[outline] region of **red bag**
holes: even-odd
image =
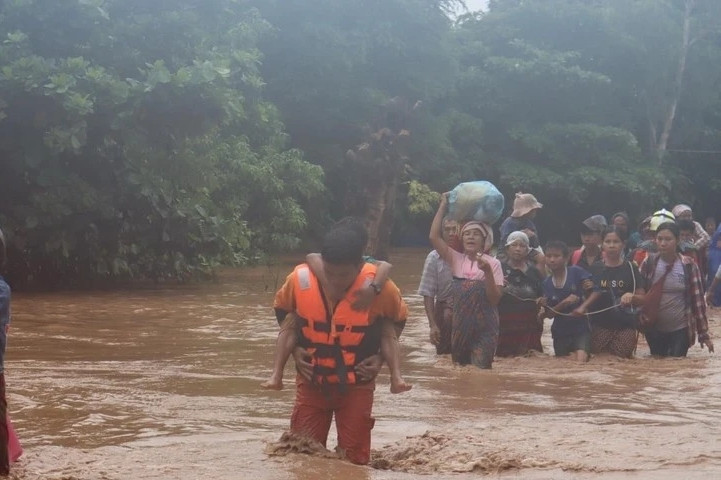
[[[639,319],[639,326],[641,330],[646,330],[652,327],[657,321],[664,284],[667,276],[673,268],[675,262],[668,265],[666,270],[662,276],[650,287],[645,296],[644,301]]]

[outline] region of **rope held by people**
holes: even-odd
[[[599,310],[591,312],[588,312],[584,315],[593,315],[605,312],[616,308],[623,305],[620,302],[609,307]],[[566,313],[560,312],[556,310],[549,306],[543,307],[547,309],[556,315],[565,316],[575,316],[570,313]],[[508,292],[504,293],[508,295],[525,302],[536,302],[536,299],[529,299],[523,298]]]

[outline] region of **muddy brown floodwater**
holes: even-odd
[[[584,366],[546,355],[497,361],[492,371],[453,367],[448,358],[437,358],[427,340],[428,330],[421,299],[415,293],[426,251],[404,250],[393,255],[394,277],[409,304],[411,314],[402,341],[404,376],[414,384],[412,392],[390,395],[386,370],[379,377],[375,406],[376,426],[373,433],[374,468],[354,466],[335,459],[295,454],[269,458],[263,451],[287,429],[293,400],[292,361],[286,370],[286,389],[281,392],[265,392],[257,386],[269,373],[277,326],[271,311],[273,291],[293,266],[290,262],[277,267],[227,271],[217,284],[85,293],[17,294],[6,364],[10,411],[26,453],[13,470],[13,477],[25,479],[251,479],[255,480],[380,479],[428,478],[469,479],[489,473],[509,478],[721,478],[721,360],[695,345],[686,360],[652,360],[643,341],[633,361],[597,357]],[[721,332],[715,313],[711,319],[712,331]],[[550,352],[550,335],[546,332],[543,346]]]

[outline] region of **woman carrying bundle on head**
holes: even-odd
[[[480,368],[491,368],[498,340],[498,331],[499,327],[497,306],[502,295],[503,275],[500,262],[487,254],[493,244],[493,235],[491,227],[483,222],[469,221],[461,229],[462,254],[449,247],[442,235],[442,222],[448,208],[448,192],[442,195],[440,204],[431,226],[429,237],[432,244],[442,259],[450,265],[453,275],[451,299],[453,313],[451,339],[451,355],[454,362],[462,365],[472,364]]]

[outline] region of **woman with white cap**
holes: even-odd
[[[493,233],[491,227],[485,223],[472,221],[465,224],[461,230],[462,254],[449,247],[442,235],[442,223],[448,207],[448,192],[442,195],[440,204],[431,226],[429,237],[432,244],[442,259],[450,265],[454,277],[451,287],[451,301],[453,311],[451,339],[451,353],[453,362],[463,365],[472,364],[480,368],[491,368],[498,340],[499,323],[497,306],[501,298],[503,283],[503,275],[500,262],[488,254],[493,244]]]
[[[640,229],[643,233],[643,240],[634,251],[631,256],[632,260],[638,265],[642,264],[649,254],[657,253],[656,231],[661,224],[668,222],[674,223],[676,219],[672,212],[662,209],[655,212],[644,220],[641,225]]]
[[[543,322],[538,320],[539,307],[536,301],[544,295],[542,286],[544,278],[541,273],[529,259],[530,244],[528,236],[524,232],[516,231],[507,236],[505,247],[506,256],[502,266],[505,282],[502,298],[498,306],[500,327],[498,346],[496,350],[496,356],[511,356],[524,355],[533,350],[542,352],[541,336],[543,331]]]

